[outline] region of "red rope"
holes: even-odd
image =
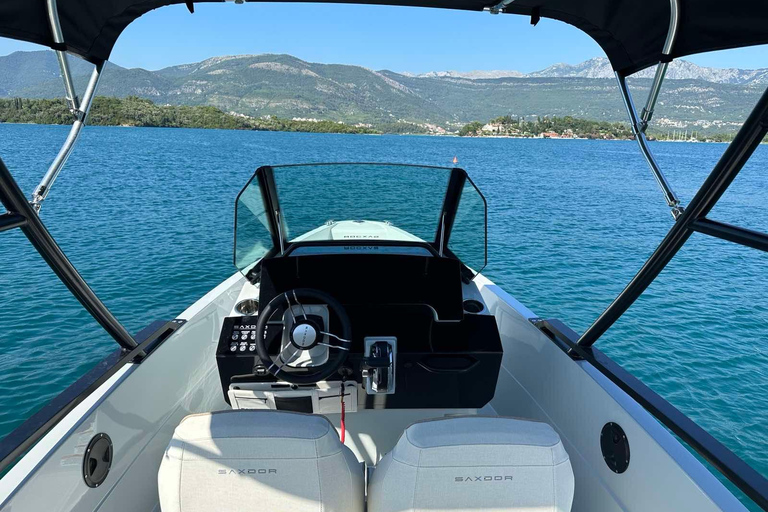
[[[342,445],[345,441],[345,408],[344,393],[344,389],[342,386],[341,397],[341,408],[340,431],[341,429],[340,438]]]

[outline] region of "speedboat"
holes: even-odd
[[[740,511],[755,506],[768,510],[768,483],[765,478],[593,345],[633,303],[692,235],[707,235],[766,251],[768,235],[709,219],[708,214],[768,132],[768,90],[689,204],[683,206],[654,158],[645,136],[669,61],[688,54],[768,42],[768,4],[690,0],[571,0],[507,0],[489,4],[475,0],[388,0],[374,3],[489,11],[565,21],[586,32],[602,46],[612,63],[635,137],[672,213],[672,228],[633,279],[587,331],[579,335],[559,320],[541,318],[482,274],[487,261],[487,207],[483,195],[464,169],[383,163],[327,163],[291,165],[263,161],[235,199],[233,275],[174,318],[159,320],[131,335],[87,285],[45,227],[40,208],[78,139],[111,49],[123,29],[146,11],[176,2],[169,0],[10,0],[0,5],[0,35],[46,45],[57,52],[73,121],[70,135],[29,201],[0,159],[0,231],[20,229],[76,298],[120,346],[115,351],[0,442],[0,508],[9,511],[309,512],[508,511]],[[638,114],[626,81],[628,75],[654,64],[658,68],[644,108]],[[81,99],[77,96],[67,61],[72,55],[95,64],[94,73]]]

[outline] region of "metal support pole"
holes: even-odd
[[[668,68],[669,62],[660,62],[657,66],[654,78],[651,86],[646,104],[641,113],[639,130],[645,133],[647,129],[654,112],[655,105],[658,99],[660,92],[662,83],[665,77]]]
[[[705,218],[738,174],[768,132],[768,88],[762,96],[739,131],[697,193],[655,251],[628,285],[581,337],[577,343],[581,346],[590,346],[618,320],[655,279],[696,229],[702,229],[701,220]]]
[[[641,128],[636,109],[630,92],[629,92],[625,77],[618,72],[615,73],[624,104],[630,119],[631,128],[642,153],[646,160],[657,182],[663,193],[668,206],[672,209],[672,215],[677,219],[682,213],[684,209],[680,204],[679,200],[657,163],[651,151],[645,134]]]
[[[646,104],[642,111],[641,116],[640,128],[642,132],[645,132],[652,117],[657,100],[661,89],[661,85],[665,77],[669,64],[668,58],[672,51],[677,35],[679,24],[679,0],[670,0],[670,17],[667,37],[662,52],[664,60],[658,64]]]
[[[25,223],[19,226],[34,247],[70,291],[94,318],[118,343],[123,348],[129,351],[138,345],[129,333],[100,300],[80,275],[59,247],[44,225],[33,207],[26,199],[23,193],[1,159],[0,160],[0,201],[9,213],[25,218]]]
[[[768,234],[713,220],[706,218],[702,218],[691,223],[691,229],[697,232],[756,249],[768,252]]]
[[[684,208],[656,161],[650,149],[645,133],[652,117],[669,64],[667,59],[658,64],[645,106],[641,115],[638,115],[632,96],[628,88],[625,76],[617,72],[616,76],[623,101],[629,117],[632,131],[643,155],[653,174],[662,192],[674,218],[678,219],[683,212]],[[668,31],[662,53],[665,59],[671,54],[677,35],[679,24],[679,0],[670,0],[670,15]]]
[[[80,106],[76,93],[66,54],[63,50],[55,50],[64,82],[65,86],[68,105],[73,114],[77,112]],[[47,12],[54,42],[58,45],[64,45],[65,43],[60,24],[56,0],[47,0]]]
[[[490,13],[494,15],[496,15],[503,11],[506,7],[515,1],[516,0],[501,0],[499,3],[489,8],[487,8]]]
[[[11,213],[6,213],[1,215],[0,216],[0,232],[1,232],[24,226],[27,222],[25,218],[19,214]]]
[[[100,64],[95,67],[88,84],[82,102],[76,110],[76,117],[68,136],[54,160],[50,166],[42,180],[33,193],[31,202],[36,211],[39,211],[43,202],[49,193],[51,187],[71,154],[73,149],[82,129],[86,122],[101,75],[103,68],[103,64]]]

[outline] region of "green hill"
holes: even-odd
[[[283,119],[271,116],[264,118],[252,118],[226,113],[215,107],[209,106],[185,106],[157,105],[149,100],[133,96],[125,98],[103,97],[97,96],[94,100],[87,124],[99,126],[126,126],[221,129],[273,131],[294,131],[318,133],[376,133],[370,128],[329,121],[302,121]],[[0,122],[46,124],[72,124],[72,118],[65,101],[61,99],[15,99],[0,99]]]

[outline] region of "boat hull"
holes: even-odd
[[[482,410],[362,410],[346,421],[355,434],[346,438],[359,459],[374,464],[393,446],[403,429],[412,421],[449,414],[484,414],[530,418],[548,422],[558,432],[570,456],[576,480],[573,511],[691,511],[746,510],[736,498],[647,411],[587,362],[573,360],[531,322],[537,316],[483,275],[464,287],[466,296],[480,297],[499,326],[504,354],[496,391],[490,403]],[[178,316],[187,322],[142,362],[124,366],[65,417],[0,480],[2,510],[29,511],[146,511],[159,509],[156,476],[164,450],[181,418],[189,414],[230,408],[222,396],[215,356],[216,341],[225,317],[231,315],[237,302],[255,290],[240,274],[235,274]],[[90,439],[100,432],[108,433],[114,444],[114,460],[105,484],[95,488],[84,485],[81,458]],[[616,473],[606,465],[600,447],[600,432],[609,421],[619,424],[627,435],[632,457],[626,472]],[[367,435],[368,443],[350,441]],[[328,418],[338,426],[338,414]]]

